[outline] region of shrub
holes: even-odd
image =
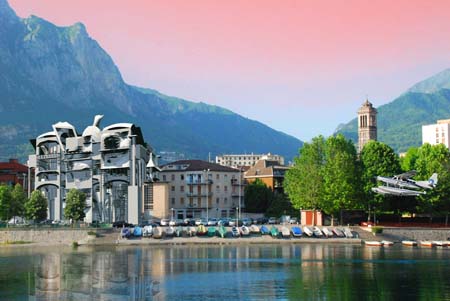
[[[379,226],[375,226],[371,228],[372,233],[375,234],[381,234],[383,232],[383,228]]]

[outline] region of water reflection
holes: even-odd
[[[371,299],[450,299],[450,284],[447,280],[450,269],[450,249],[428,249],[396,247],[388,248],[370,248],[362,246],[342,245],[304,244],[299,245],[282,244],[278,245],[208,246],[140,247],[109,247],[73,250],[69,249],[58,250],[50,249],[16,249],[10,252],[0,249],[0,271],[9,271],[0,275],[0,299],[64,300],[141,300],[270,299],[342,299],[350,300]]]

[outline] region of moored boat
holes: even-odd
[[[447,243],[443,241],[432,241],[432,244],[433,242],[436,246],[441,247],[446,247],[447,245]]]
[[[261,232],[260,233],[260,229],[257,225],[253,224],[252,224],[249,229],[250,229],[250,233],[253,235],[260,234]]]
[[[197,233],[196,231],[197,236],[202,236],[206,235],[208,231],[204,225],[202,224],[200,224],[197,228]]]
[[[403,240],[402,243],[402,245],[409,246],[417,246],[417,242],[415,241],[407,240]]]
[[[273,237],[278,237],[279,233],[279,230],[274,226],[272,226],[270,230],[272,238]]]
[[[239,227],[233,226],[231,232],[233,237],[238,237],[240,236],[240,232],[238,228]]]
[[[191,237],[196,235],[197,231],[197,228],[193,226],[192,226],[188,228],[188,233],[190,237],[191,235]]]
[[[224,226],[222,225],[220,226],[219,227],[217,231],[218,236],[222,238],[224,238],[225,237],[227,232]]]
[[[284,225],[281,229],[281,236],[284,238],[290,238],[290,232],[289,228],[288,228],[285,226]]]
[[[248,236],[250,233],[250,231],[248,227],[244,225],[244,226],[241,227],[240,230],[242,236]]]
[[[177,237],[181,237],[183,233],[183,228],[180,226],[178,226],[175,230],[175,234]]]
[[[152,236],[152,227],[151,225],[147,225],[143,227],[143,237],[148,237]]]
[[[364,241],[364,244],[368,246],[383,246],[383,243],[380,241]]]
[[[216,228],[214,227],[210,227],[209,226],[207,235],[210,237],[212,237],[216,235]]]
[[[175,233],[175,229],[171,226],[166,228],[165,227],[164,234],[167,237],[173,237]]]
[[[260,229],[262,235],[266,235],[270,234],[270,231],[268,227],[264,225],[262,225]]]
[[[153,233],[152,237],[156,239],[158,239],[162,238],[163,232],[162,228],[160,227],[157,227],[153,228]]]
[[[395,243],[394,242],[385,240],[383,240],[380,242],[384,245],[382,246],[391,246]]]
[[[322,230],[323,234],[327,237],[333,237],[334,235],[332,231],[328,228],[327,227],[323,227]]]
[[[432,247],[436,246],[435,242],[431,241],[420,241],[420,245],[426,247]]]
[[[142,235],[142,228],[138,226],[136,226],[135,228],[134,226],[133,236],[136,237],[141,237]]]
[[[343,231],[346,238],[353,238],[353,234],[351,230],[349,229],[351,228],[345,227]]]
[[[303,227],[303,231],[307,236],[311,237],[313,235],[313,231],[311,230],[312,229],[306,226]]]
[[[129,228],[122,228],[121,231],[121,237],[124,238],[129,238],[131,236],[131,232]]]
[[[302,236],[302,232],[301,228],[297,226],[293,226],[291,229],[292,233],[293,236],[296,237],[300,237]]]
[[[338,237],[345,237],[345,235],[343,231],[339,228],[336,228],[336,227],[332,229],[332,232]]]
[[[323,235],[323,234],[319,227],[315,226],[312,229],[312,230],[314,234],[314,236],[318,237],[322,237]]]

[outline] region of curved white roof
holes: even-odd
[[[51,132],[47,132],[40,135],[35,139],[39,139],[52,137],[56,137],[55,133],[53,132],[55,131],[49,131]]]
[[[110,130],[114,128],[124,128],[128,129],[132,127],[134,125],[131,123],[116,123],[118,124],[113,124],[104,128],[103,130],[105,131]]]
[[[89,126],[83,131],[82,135],[83,137],[90,136],[91,136],[92,143],[93,142],[100,142],[101,140],[101,131],[98,127],[94,126]]]

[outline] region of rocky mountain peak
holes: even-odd
[[[407,91],[407,92],[428,94],[436,92],[443,89],[450,89],[450,69],[445,69],[439,73],[432,76],[416,84]]]

